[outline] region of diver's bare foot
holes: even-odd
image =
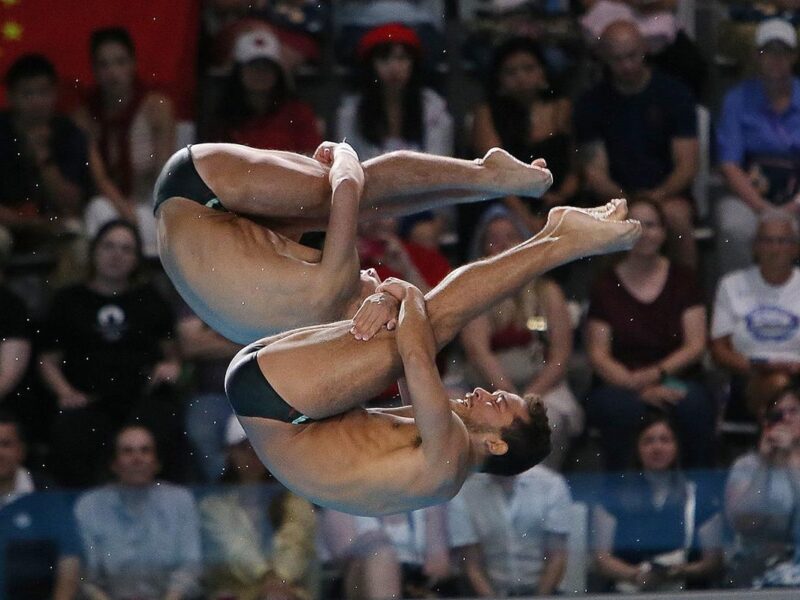
[[[492,181],[498,192],[505,194],[532,197],[541,197],[552,185],[553,177],[550,171],[544,166],[544,162],[540,159],[531,164],[526,164],[510,155],[507,151],[500,148],[491,148],[482,159],[476,159],[476,163],[480,164],[493,171]]]
[[[554,219],[555,225],[548,235],[553,238],[557,238],[565,244],[571,259],[594,255],[606,254],[630,249],[642,233],[639,221],[624,219],[628,212],[625,200],[613,201],[604,207],[593,209],[580,209],[572,207],[560,207],[560,218]],[[550,218],[545,228],[550,225]]]
[[[551,209],[548,213],[547,221],[542,229],[536,234],[535,239],[539,239],[551,235],[555,228],[559,225],[565,214],[571,211],[580,211],[600,220],[621,221],[625,219],[627,215],[627,204],[625,199],[614,199],[603,205],[598,207],[586,208],[579,208],[567,206],[558,206]]]

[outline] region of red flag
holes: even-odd
[[[122,26],[129,31],[136,45],[139,77],[146,85],[162,89],[174,99],[180,117],[191,116],[196,75],[198,33],[199,29],[199,0],[146,0],[142,1],[118,0],[0,0],[0,74],[4,76],[8,68],[20,55],[32,52],[41,53],[54,63],[65,95],[64,104],[69,104],[78,91],[91,87],[93,81],[88,47],[91,32],[99,27]],[[0,104],[6,103],[3,89]]]

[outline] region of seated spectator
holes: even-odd
[[[503,477],[481,473],[473,474],[447,507],[451,547],[456,550],[457,560],[472,588],[472,594],[480,597],[545,596],[555,594],[565,572],[572,500],[568,486],[563,477],[542,465],[538,465],[515,477]]]
[[[389,598],[393,597],[410,598],[424,598],[447,597],[455,595],[455,583],[450,577],[450,564],[448,552],[446,514],[444,506],[439,505],[416,511],[381,517],[361,517],[330,511],[326,518],[326,541],[329,547],[340,548],[345,547],[348,558],[344,572],[343,591],[345,597]],[[368,583],[367,578],[376,575],[375,568],[380,562],[369,556],[373,552],[376,557],[383,555],[384,572],[378,575],[380,583]],[[370,589],[372,593],[363,594],[362,589]]]
[[[6,284],[4,273],[6,265],[11,253],[12,240],[8,231],[0,226],[0,306],[2,310],[0,314],[0,406],[20,419],[26,428],[34,424],[35,417],[27,405],[30,400],[24,393],[22,384],[30,361],[32,330],[26,304]]]
[[[698,98],[702,96],[702,92],[706,85],[708,72],[705,60],[694,42],[680,27],[676,14],[679,0],[581,0],[587,11],[580,20],[588,46],[593,46],[610,23],[621,20],[633,23],[639,28],[645,40],[649,62],[687,85]]]
[[[486,87],[487,101],[476,108],[472,130],[472,147],[481,156],[494,146],[501,146],[523,162],[529,163],[536,158],[546,157],[548,167],[554,175],[555,183],[535,205],[524,204],[518,197],[507,198],[505,202],[530,231],[536,231],[543,226],[545,213],[554,206],[564,204],[579,191],[579,181],[573,160],[574,153],[572,137],[572,107],[570,99],[556,96],[551,87],[542,50],[534,41],[520,37],[509,40],[498,47],[495,51]],[[484,207],[468,205],[464,207],[474,213]]]
[[[363,161],[387,152],[403,149],[417,150],[437,155],[452,156],[454,148],[453,122],[443,98],[432,90],[423,86],[420,61],[422,54],[421,42],[413,29],[396,23],[375,27],[365,33],[358,44],[358,55],[362,69],[362,75],[357,93],[344,98],[337,112],[336,139],[347,139]]]
[[[291,77],[283,61],[281,42],[268,28],[266,26],[239,34],[233,49],[235,64],[224,84],[224,88],[217,104],[207,141],[221,141],[237,143],[257,148],[274,149],[311,154],[322,141],[316,117],[311,106],[295,97]]]
[[[520,291],[517,295],[502,302],[467,325],[460,338],[470,367],[466,382],[470,387],[479,386],[506,390],[520,395],[533,394],[539,396],[546,407],[552,434],[551,441],[552,451],[544,463],[552,469],[561,469],[572,439],[583,430],[583,413],[566,381],[566,373],[571,356],[573,332],[565,298],[558,284],[546,279],[538,279]],[[494,256],[522,242],[531,236],[519,227],[509,211],[497,205],[487,211],[475,231],[472,260]]]
[[[770,397],[794,375],[800,374],[800,270],[795,265],[800,253],[800,232],[796,218],[788,213],[775,209],[761,212],[753,249],[757,265],[727,274],[719,284],[714,305],[710,348],[716,363],[733,375],[731,397],[727,412],[729,420],[746,420],[763,415],[763,401]]]
[[[74,116],[91,140],[90,166],[95,187],[100,195],[94,198],[87,207],[85,216],[87,233],[92,238],[107,221],[123,218],[137,225],[143,244],[144,255],[149,258],[158,257],[156,224],[152,207],[152,189],[163,165],[175,150],[176,126],[172,100],[162,93],[147,87],[138,77],[134,42],[126,29],[119,27],[94,30],[90,43],[90,55],[96,84]]]
[[[767,569],[783,561],[797,559],[800,548],[800,525],[797,520],[800,503],[800,388],[792,386],[778,392],[769,403],[761,421],[762,428],[758,448],[739,458],[732,466],[725,489],[725,513],[737,536],[736,553],[727,578],[729,584],[735,587],[752,587],[755,578],[762,576]]]
[[[650,202],[632,202],[628,215],[642,223],[642,235],[634,246],[615,267],[607,272],[594,284],[590,301],[586,334],[587,353],[599,381],[587,400],[588,420],[599,428],[607,468],[614,471],[626,468],[635,446],[634,434],[650,406],[669,412],[675,419],[683,453],[684,465],[691,468],[709,464],[713,456],[716,411],[711,400],[698,379],[700,364],[706,345],[706,308],[692,272],[672,262],[660,253],[666,236],[664,217],[659,206]]]
[[[90,274],[87,280],[59,291],[55,297],[43,328],[39,369],[45,384],[57,399],[58,413],[55,417],[52,444],[54,474],[62,485],[87,486],[97,482],[102,468],[107,462],[111,435],[127,420],[139,417],[159,424],[159,432],[176,419],[167,399],[162,397],[177,380],[181,366],[173,339],[173,317],[169,306],[153,288],[137,279],[141,262],[141,244],[137,229],[127,221],[111,221],[102,227],[92,242],[90,253]],[[177,431],[182,431],[182,424],[177,422]]]
[[[62,267],[73,275],[83,263],[65,252],[65,233],[81,231],[80,220],[90,184],[87,140],[81,131],[66,117],[56,112],[57,90],[57,74],[51,62],[39,54],[25,54],[15,61],[5,75],[8,109],[0,113],[0,223],[13,233],[16,253],[40,253],[61,254]]]
[[[791,74],[797,58],[797,35],[790,24],[782,20],[772,19],[761,23],[756,31],[757,71],[756,77],[742,81],[726,94],[717,131],[717,144],[720,167],[732,195],[718,199],[716,209],[720,267],[723,273],[751,264],[751,244],[756,228],[758,213],[777,206],[795,215],[800,214],[800,114],[800,81]]]
[[[19,423],[9,414],[0,412],[0,554],[3,558],[0,568],[0,595],[10,600],[37,600],[43,598],[58,600],[72,600],[77,596],[80,574],[80,542],[68,502],[57,494],[37,492],[43,487],[43,483],[23,466],[26,450]]]
[[[645,41],[634,24],[618,20],[604,30],[599,43],[599,53],[607,68],[607,76],[601,83],[584,94],[577,103],[575,113],[575,129],[588,190],[604,201],[613,197],[643,198],[660,205],[666,218],[672,253],[677,261],[689,267],[696,266],[697,254],[693,233],[693,211],[688,192],[697,171],[698,145],[694,98],[686,86],[645,63]]]
[[[239,600],[258,600],[262,598],[290,598],[294,600],[311,600],[318,597],[319,574],[316,563],[315,548],[316,519],[312,505],[305,499],[297,496],[276,483],[257,456],[235,416],[230,416],[226,421],[227,463],[222,482],[232,485],[223,491],[209,495],[199,503],[205,552],[206,588],[210,598],[235,598]]]
[[[681,469],[679,444],[674,426],[663,413],[653,412],[645,418],[636,434],[635,465],[636,472],[623,474],[608,482],[592,514],[593,550],[595,563],[600,573],[611,581],[617,591],[674,591],[684,589],[693,582],[708,582],[722,567],[722,519],[712,493],[705,487],[688,479]]]
[[[398,557],[391,541],[381,528],[373,527],[363,532],[359,530],[357,517],[329,509],[324,509],[321,516],[321,553],[329,568],[337,572],[339,576],[333,583],[333,591],[327,595],[331,597],[376,599],[395,598],[401,597],[401,570]]]
[[[188,489],[157,480],[160,464],[154,436],[146,427],[128,424],[117,433],[114,443],[114,455],[111,465],[114,482],[83,494],[76,503],[75,512],[84,547],[86,566],[84,593],[93,598],[140,598],[150,600],[161,598],[193,598],[198,592],[198,571],[201,559],[201,547],[199,521],[194,499]]]
[[[176,328],[181,357],[190,363],[194,377],[186,406],[186,431],[204,482],[216,483],[224,472],[226,452],[225,431],[232,410],[225,394],[224,381],[228,365],[241,346],[229,341],[205,324],[186,304],[182,304]]]

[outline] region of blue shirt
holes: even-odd
[[[800,159],[800,80],[793,78],[791,103],[783,114],[776,114],[771,108],[762,83],[757,79],[746,80],[736,86],[726,94],[716,134],[719,162],[732,162],[744,167],[748,157],[753,156]]]
[[[55,576],[58,559],[69,556],[81,556],[81,546],[72,515],[70,502],[66,496],[61,494],[36,492],[23,495],[0,509],[0,599],[16,600],[50,597],[55,583]]]
[[[141,489],[127,488],[112,484],[87,492],[76,503],[75,512],[80,534],[83,539],[86,559],[86,578],[113,598],[144,598],[161,597],[171,590],[178,590],[189,596],[197,591],[197,578],[201,557],[200,526],[194,498],[187,489],[163,482]]]

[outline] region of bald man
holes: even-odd
[[[465,324],[502,299],[516,293],[534,277],[551,268],[584,256],[607,253],[629,248],[640,235],[640,223],[626,220],[626,201],[618,199],[599,209],[586,210],[564,207],[551,209],[546,226],[533,238],[498,255],[457,269],[425,296],[409,283],[390,279],[376,287],[401,303],[396,331],[382,330],[369,342],[359,341],[350,333],[353,320],[308,327],[263,339],[243,349],[232,362],[226,377],[226,392],[256,451],[269,470],[289,488],[320,505],[355,514],[370,515],[404,512],[447,500],[457,493],[466,477],[475,470],[510,476],[528,469],[549,454],[549,430],[543,406],[535,399],[499,391],[492,393],[479,388],[462,399],[449,401],[435,363],[435,353],[458,334]],[[371,398],[402,374],[401,394],[408,406],[398,409],[359,409],[360,404]]]
[[[298,327],[351,317],[366,296],[373,294],[375,286],[370,273],[359,274],[359,260],[355,245],[357,222],[373,217],[398,215],[460,202],[472,202],[506,195],[541,196],[552,184],[552,176],[542,159],[526,165],[496,147],[480,159],[466,161],[406,151],[389,153],[361,164],[350,145],[325,142],[317,150],[313,158],[287,152],[261,150],[230,144],[200,144],[179,151],[166,164],[154,190],[159,252],[163,266],[183,298],[201,319],[230,340],[243,344],[274,333]],[[328,231],[322,252],[297,243],[303,232],[321,230]],[[377,305],[389,307],[396,301],[384,293]],[[376,331],[363,332],[368,338]]]
[[[689,191],[697,172],[698,150],[695,100],[686,85],[661,73],[646,63],[646,43],[635,24],[627,21],[616,21],[603,30],[597,50],[607,69],[606,79],[580,97],[575,110],[575,129],[581,163],[589,189],[602,200],[623,196],[630,198],[645,198],[662,206],[670,234],[670,247],[676,259],[690,267],[696,267],[697,253],[693,233],[694,216]]]

